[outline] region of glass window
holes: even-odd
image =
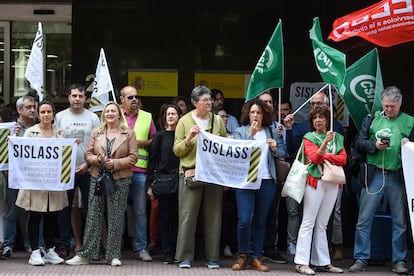
[[[42,22],[43,41],[45,54],[44,58],[46,67],[45,72],[44,96],[54,101],[64,100],[67,97],[63,97],[65,87],[69,84],[71,77],[71,25],[66,22]],[[19,97],[25,94],[30,90],[30,86],[24,75],[32,46],[38,27],[38,22],[12,22],[11,43],[11,61],[12,65],[11,76],[11,89],[13,97]]]
[[[3,96],[4,86],[4,70],[5,60],[4,53],[5,55],[4,38],[4,30],[3,26],[0,26],[0,96]]]

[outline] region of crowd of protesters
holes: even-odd
[[[140,261],[151,262],[154,254],[162,253],[162,264],[171,265],[177,263],[179,268],[191,268],[195,260],[204,260],[208,269],[219,269],[221,258],[235,257],[236,261],[230,268],[234,271],[243,270],[247,267],[259,271],[270,271],[265,262],[287,264],[289,257],[299,274],[313,275],[317,272],[341,273],[345,270],[331,263],[343,258],[342,243],[341,197],[344,183],[334,184],[322,179],[324,162],[327,161],[344,168],[350,151],[346,147],[344,129],[330,110],[333,106],[324,92],[317,93],[310,100],[311,109],[308,120],[300,123],[295,122],[290,101],[283,101],[279,107],[269,90],[240,107],[240,120],[226,111],[224,93],[218,89],[210,89],[203,85],[197,86],[188,94],[191,106],[185,97],[179,97],[161,107],[156,125],[152,113],[146,110],[136,88],[127,85],[120,90],[119,106],[115,100],[105,105],[100,118],[86,108],[87,94],[83,84],[73,84],[68,89],[68,108],[56,113],[53,103],[45,100],[38,103],[35,97],[27,95],[16,100],[16,114],[7,106],[0,106],[0,122],[16,121],[14,135],[23,137],[74,138],[79,146],[77,151],[74,189],[63,192],[10,189],[6,170],[1,173],[0,208],[0,240],[2,245],[0,259],[5,260],[12,258],[18,235],[22,240],[22,246],[30,255],[28,263],[36,266],[50,264],[84,265],[103,257],[111,266],[120,266],[122,257],[121,249],[129,246]],[[366,117],[356,139],[356,149],[366,155],[368,181],[356,194],[359,210],[355,233],[353,264],[348,270],[355,273],[366,270],[370,260],[370,233],[375,213],[383,197],[387,197],[392,221],[392,271],[399,274],[411,274],[407,267],[408,228],[406,197],[401,161],[401,145],[414,140],[414,117],[401,112],[402,93],[396,86],[384,88],[381,96],[382,110]],[[197,137],[201,130],[232,139],[266,141],[269,150],[259,190],[226,187],[196,180]],[[298,151],[302,151],[308,172],[303,202],[299,203],[288,197],[281,201],[282,183],[277,183],[276,158],[282,158],[292,163]],[[104,196],[97,194],[97,176],[101,163],[112,173],[117,189],[114,193]],[[280,202],[286,205],[287,243],[286,258],[279,253],[278,242]]]

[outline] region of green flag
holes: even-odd
[[[367,114],[375,111],[381,109],[380,95],[383,89],[382,75],[379,62],[377,49],[375,48],[346,69],[346,76],[339,90],[340,93],[347,107],[357,129],[360,129],[363,119]]]
[[[325,44],[322,37],[320,25],[318,16],[313,19],[313,26],[310,32],[310,38],[312,41],[313,51],[316,64],[319,71],[324,82],[329,84],[333,84],[339,87],[343,80],[345,73],[346,63],[346,59],[345,54]]]
[[[279,18],[279,21],[272,36],[255,67],[249,82],[246,94],[246,102],[249,100],[258,96],[267,90],[274,88],[283,87],[284,74],[283,53],[283,42],[281,22]]]

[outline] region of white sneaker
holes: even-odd
[[[150,255],[147,250],[144,249],[140,251],[138,255],[140,257],[138,258],[145,262],[150,262],[152,261],[152,257]]]
[[[45,262],[42,257],[39,249],[32,251],[30,258],[28,262],[30,265],[37,266],[41,266],[45,265]]]
[[[232,253],[229,245],[226,245],[224,248],[224,256],[227,257],[232,257]]]
[[[64,262],[64,259],[60,257],[59,256],[55,251],[53,246],[53,248],[50,248],[47,253],[46,253],[44,257],[44,261],[45,263],[54,264],[59,264]]]
[[[118,258],[114,258],[113,260],[112,258],[111,265],[112,266],[121,266],[122,264],[122,263]]]
[[[68,259],[65,263],[69,265],[85,265],[90,263],[90,262],[89,258],[83,257],[77,256],[79,255],[75,255],[74,257],[69,260]]]

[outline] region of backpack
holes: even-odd
[[[360,168],[360,164],[366,162],[366,153],[364,152],[359,151],[357,147],[356,146],[356,142],[359,137],[358,133],[352,140],[350,145],[350,149],[347,156],[347,171],[350,177],[351,176],[357,176],[359,172]],[[368,129],[375,118],[375,116],[368,114],[369,119],[369,124]]]

